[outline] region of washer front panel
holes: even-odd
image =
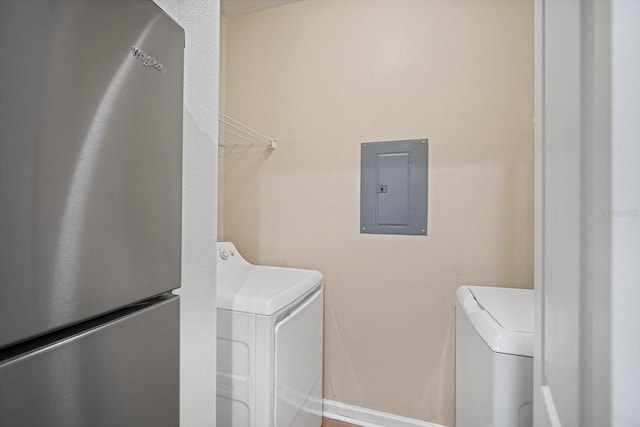
[[[317,386],[322,383],[323,325],[323,291],[319,290],[275,326],[275,426],[306,427],[315,426],[320,427],[322,410],[322,387]]]

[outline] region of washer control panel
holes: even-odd
[[[228,266],[225,268],[232,268],[236,266],[240,267],[248,264],[240,254],[233,243],[229,242],[217,242],[217,263],[223,263]]]
[[[235,256],[235,252],[228,250],[218,249],[218,253],[220,260],[224,261],[228,260],[231,256]]]

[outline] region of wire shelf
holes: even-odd
[[[260,133],[246,125],[222,113],[219,113],[219,145],[223,146],[232,145],[253,145],[257,144],[261,145],[265,145],[275,150],[276,138],[270,138]]]

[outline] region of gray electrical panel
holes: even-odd
[[[426,235],[427,227],[428,156],[428,139],[422,139],[367,143],[361,143],[361,214],[360,233],[383,234]]]

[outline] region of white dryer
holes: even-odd
[[[475,286],[462,286],[457,290],[456,327],[456,399],[455,405],[456,427],[476,427],[481,426],[504,427],[533,427],[533,399],[534,297],[533,290]]]
[[[252,265],[243,258],[231,242],[219,242],[218,246],[217,327],[217,425],[223,427],[320,427],[322,412],[323,298],[323,275],[317,271]]]

